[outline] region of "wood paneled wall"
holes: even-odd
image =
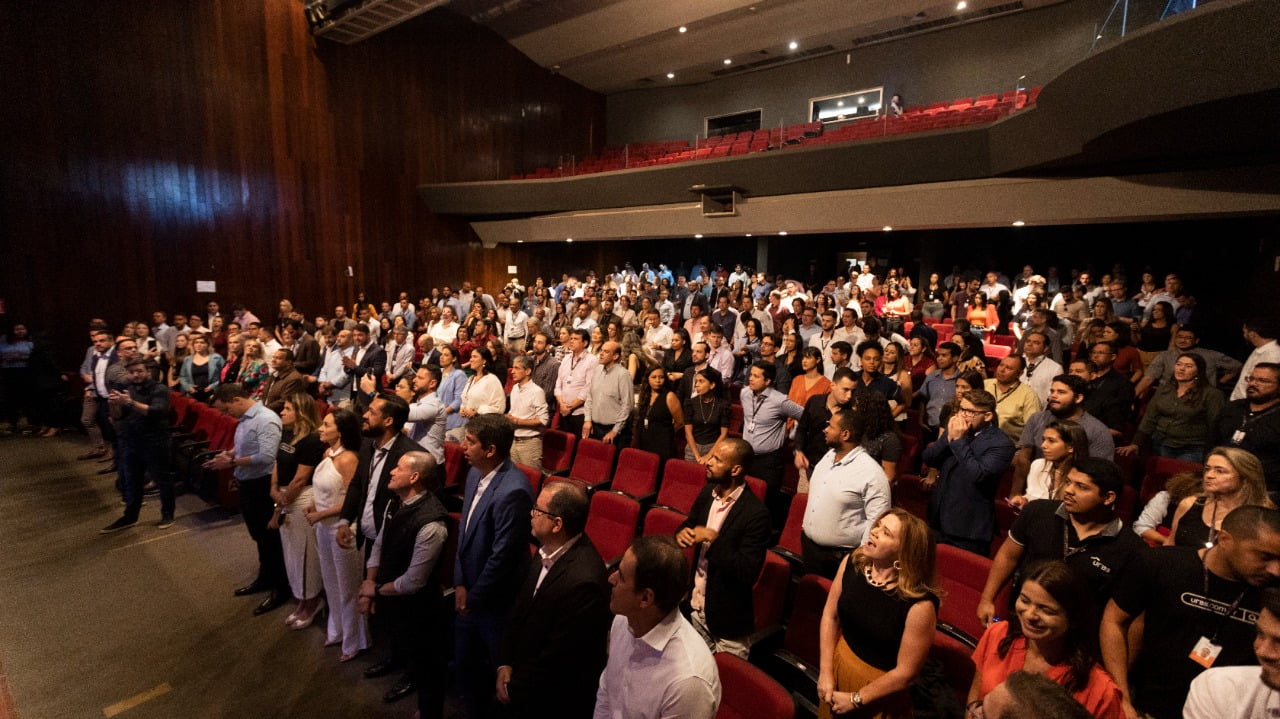
[[[311,314],[366,289],[372,297],[470,278],[490,284],[505,280],[505,251],[482,251],[466,223],[430,214],[414,191],[419,183],[495,179],[553,162],[558,153],[588,154],[603,140],[603,98],[540,68],[491,32],[441,9],[357,45],[345,46],[310,37],[297,1],[238,2],[185,0],[109,2],[62,0],[50,3],[10,3],[0,34],[0,127],[5,159],[0,165],[0,234],[5,246],[0,271],[0,294],[10,315],[56,335],[64,358],[75,358],[84,346],[82,329],[89,316],[102,316],[114,323],[148,316],[153,308],[196,311],[208,297],[195,293],[196,280],[215,280],[223,306],[240,300],[267,318],[281,296]]]

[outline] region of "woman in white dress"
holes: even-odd
[[[346,409],[336,409],[325,417],[320,428],[320,439],[328,446],[323,459],[313,473],[314,502],[306,513],[307,521],[314,527],[322,577],[330,608],[328,621],[326,646],[342,644],[341,662],[349,661],[368,649],[371,643],[366,619],[357,609],[358,591],[364,575],[362,552],[354,546],[348,549],[341,547],[336,540],[338,520],[347,489],[356,471],[358,462],[357,451],[361,444],[360,419],[356,414]]]
[[[471,351],[469,365],[474,373],[467,381],[462,390],[459,415],[465,419],[481,414],[494,414],[506,412],[506,398],[502,381],[489,370],[494,364],[494,356],[487,347],[478,347]]]

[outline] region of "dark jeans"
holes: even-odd
[[[418,691],[418,707],[422,719],[440,719],[443,715],[445,693],[447,689],[447,665],[442,638],[446,629],[439,592],[435,585],[429,583],[420,595],[407,597],[389,597],[378,600],[377,608],[389,628],[392,661],[403,667],[405,676],[411,679]]]
[[[839,547],[828,547],[816,544],[806,535],[802,533],[801,538],[802,556],[806,572],[819,575],[828,579],[834,580],[841,562],[852,550]]]
[[[780,532],[786,521],[791,498],[782,492],[781,489],[786,463],[792,454],[784,448],[773,452],[754,455],[747,472],[748,475],[765,481],[766,488],[765,504],[769,511],[774,532]]]
[[[284,564],[282,546],[279,531],[267,528],[274,510],[274,502],[270,495],[270,476],[239,480],[240,507],[248,532],[257,545],[259,565],[257,582],[280,592],[289,592]]]
[[[571,414],[566,416],[562,415],[559,420],[559,430],[572,434],[576,438],[581,438],[584,421],[584,415],[580,414]]]
[[[465,701],[468,717],[478,718],[487,716],[494,697],[498,654],[503,628],[502,617],[496,613],[474,612],[457,615],[455,619],[455,663],[459,681],[459,687]]]
[[[631,429],[629,421],[620,432],[614,438],[613,443],[619,450],[631,446]],[[606,434],[612,430],[613,424],[593,423],[591,434],[592,439],[602,440]]]
[[[125,517],[134,520],[138,519],[145,485],[149,476],[159,488],[162,518],[172,518],[175,510],[174,488],[169,469],[170,448],[168,435],[150,437],[145,435],[137,437],[123,437],[118,443],[119,452],[117,460],[126,502]]]

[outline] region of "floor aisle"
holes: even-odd
[[[97,532],[121,514],[113,478],[95,474],[104,464],[74,461],[86,448],[82,437],[52,438],[4,437],[0,441],[0,657],[18,717],[28,719],[119,716],[124,719],[230,717],[408,717],[415,711],[411,697],[388,707],[380,699],[395,677],[369,680],[360,677],[369,660],[338,664],[339,648],[323,649],[324,631],[317,625],[298,633],[283,626],[287,607],[254,618],[250,612],[262,596],[235,598],[231,591],[254,577],[255,552],[239,517],[211,507],[193,495],[178,496],[176,525],[166,530],[157,529],[159,497],[148,497],[138,526],[105,537]]]

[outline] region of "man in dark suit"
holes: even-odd
[[[394,493],[389,488],[391,472],[405,453],[420,450],[420,446],[401,431],[408,417],[408,404],[398,396],[389,395],[374,399],[362,417],[362,434],[367,438],[360,452],[356,472],[349,486],[339,518],[336,539],[342,547],[362,546],[367,558],[382,526],[388,504]],[[365,676],[371,678],[383,676],[398,668],[392,661],[381,661],[365,670]],[[413,691],[413,683],[406,678],[401,680],[388,695],[399,689],[397,699]],[[375,618],[374,630],[380,629]]]
[[[601,557],[584,532],[589,504],[587,493],[580,485],[564,480],[549,483],[541,492],[532,510],[532,534],[541,544],[538,562],[532,564],[515,602],[500,649],[496,688],[498,700],[507,706],[512,717],[560,716],[569,719],[591,717],[600,674],[606,663],[607,640],[610,623],[608,575]]]
[[[466,480],[455,569],[455,660],[461,689],[471,717],[483,717],[492,702],[499,648],[505,622],[527,570],[529,559],[528,541],[533,497],[528,479],[508,458],[514,438],[514,426],[504,415],[487,414],[474,416],[466,424],[463,450],[471,467]]]
[[[283,348],[276,351],[270,360],[271,372],[263,382],[263,404],[278,415],[282,412],[286,400],[295,394],[306,392],[307,382],[304,376],[295,369],[293,362],[294,356],[292,350]]]
[[[929,523],[939,534],[938,541],[987,557],[996,529],[994,502],[1001,476],[1011,465],[1015,446],[994,422],[996,401],[994,396],[983,390],[971,390],[960,397],[960,408],[950,419],[938,440],[927,447],[923,455],[924,465],[940,469],[937,484],[930,498]]]
[[[288,325],[282,330],[282,347],[293,350],[294,356],[294,367],[304,376],[313,375],[317,372],[320,364],[320,345],[314,337],[304,331],[302,323],[297,319],[289,321]]]
[[[370,338],[368,327],[361,323],[357,323],[352,335],[355,350],[351,357],[343,357],[343,366],[350,379],[350,387],[360,388],[360,380],[367,375],[371,375],[376,379],[380,377],[386,365],[386,351]],[[367,409],[376,394],[353,390],[352,399],[357,409],[361,412]]]
[[[770,516],[765,506],[745,485],[746,469],[754,455],[751,446],[741,438],[728,438],[717,443],[709,453],[706,466],[708,484],[700,493],[687,518],[675,535],[677,543],[684,547],[697,547],[694,583],[688,602],[691,622],[713,652],[729,652],[747,660],[754,623],[752,588],[760,573],[771,538]]]

